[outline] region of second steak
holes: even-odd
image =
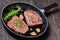
[[[28,26],[32,26],[44,23],[42,22],[42,18],[38,15],[38,13],[32,10],[28,10],[24,12],[24,14],[26,21],[28,25]]]

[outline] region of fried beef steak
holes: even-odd
[[[29,30],[28,25],[21,19],[17,16],[13,16],[11,20],[9,21],[8,21],[7,25],[13,30],[16,32],[24,34]]]
[[[38,13],[32,10],[26,10],[25,12],[24,10],[24,14],[27,24],[29,25],[27,26],[32,26],[44,23],[42,22],[42,18],[38,15]]]

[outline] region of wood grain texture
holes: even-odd
[[[39,9],[47,6],[55,2],[59,4],[58,8],[57,6],[58,9],[51,9],[53,10],[48,13],[53,13],[51,15],[47,16],[47,17],[49,24],[48,28],[45,34],[42,36],[36,39],[39,40],[60,40],[60,0],[0,0],[0,16],[2,11],[2,10],[4,7],[5,6],[10,3],[17,2],[23,2],[28,3],[32,5],[34,5],[39,8]],[[19,40],[9,35],[5,30],[1,22],[1,18],[0,21],[0,40]],[[33,40],[35,40],[34,38]],[[26,40],[26,39],[25,38],[25,40]],[[31,40],[31,39],[30,38],[30,40]]]

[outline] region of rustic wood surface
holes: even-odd
[[[44,35],[40,38],[36,39],[32,39],[35,40],[60,40],[60,9],[59,11],[60,7],[60,0],[0,0],[0,15],[1,15],[2,10],[4,7],[5,6],[10,3],[17,2],[23,2],[28,3],[32,5],[34,5],[39,8],[42,8],[47,6],[55,2],[58,3],[59,6],[55,9],[51,9],[53,10],[48,13],[53,13],[51,15],[47,16],[47,17],[49,24],[48,29]],[[15,38],[8,34],[4,28],[1,22],[1,18],[0,21],[0,40],[19,40]],[[20,40],[22,40],[21,38]],[[25,40],[26,40],[26,39],[25,38]]]

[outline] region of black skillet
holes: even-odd
[[[5,28],[8,32],[9,33],[15,36],[18,36],[20,39],[20,37],[29,38],[35,38],[40,36],[44,34],[46,31],[48,27],[48,22],[46,17],[44,13],[48,12],[48,10],[50,10],[52,8],[56,7],[58,5],[55,3],[53,4],[44,8],[40,9],[32,5],[25,3],[14,3],[10,4],[3,8],[2,15],[1,14],[2,23]],[[34,36],[30,36],[30,35],[26,33],[25,35],[21,35],[21,34],[15,32],[9,28],[6,24],[6,22],[4,22],[3,17],[8,11],[9,13],[9,10],[13,8],[14,8],[15,10],[17,5],[21,6],[24,10],[33,10],[37,12],[39,14],[43,21],[43,24],[42,25],[38,25],[34,27],[38,27],[42,30],[41,31],[38,35]],[[22,11],[21,13],[23,13]],[[23,31],[24,31],[24,30],[23,29]]]

